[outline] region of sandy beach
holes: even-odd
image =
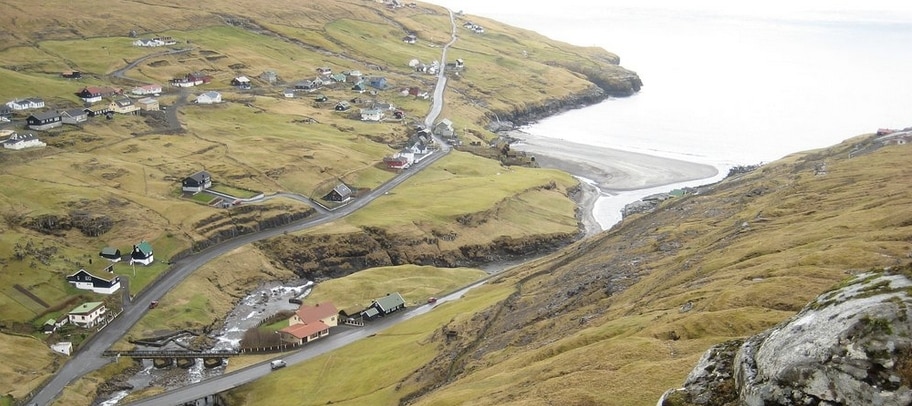
[[[583,195],[578,201],[584,212],[582,221],[590,235],[602,231],[602,227],[594,214],[595,205],[603,195],[652,188],[684,182],[710,178],[718,175],[718,171],[714,166],[697,163],[608,148],[575,143],[559,139],[537,136],[516,130],[506,133],[511,137],[522,141],[512,144],[510,148],[532,154],[541,167],[559,169],[578,177],[590,180],[594,184],[582,183]]]
[[[541,167],[560,169],[577,176],[594,181],[602,192],[630,191],[713,177],[719,172],[714,166],[614,149],[575,143],[559,139],[537,136],[515,130],[508,133],[512,137],[523,141],[510,145],[512,149],[523,151],[533,155]]]

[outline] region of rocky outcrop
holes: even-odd
[[[639,91],[642,86],[642,81],[636,73],[619,66],[607,66],[600,70],[564,63],[550,63],[548,64],[559,66],[583,75],[594,85],[581,92],[560,99],[549,99],[536,103],[531,104],[526,107],[509,111],[494,111],[489,118],[493,124],[492,131],[506,130],[510,128],[502,128],[504,123],[508,122],[513,126],[526,125],[538,120],[569,110],[596,104],[610,97],[628,97]]]
[[[361,232],[329,235],[297,235],[280,237],[257,244],[268,256],[275,259],[302,278],[317,281],[342,277],[367,268],[410,264],[443,267],[467,267],[528,257],[554,251],[578,239],[582,235],[578,233],[556,233],[514,238],[506,236],[495,238],[488,244],[457,244],[440,244],[444,240],[449,240],[457,237],[444,235],[408,236],[392,234],[380,228],[366,227]]]
[[[792,318],[771,329],[745,340],[734,352],[732,342],[720,344],[707,352],[686,380],[684,388],[666,393],[659,404],[669,405],[912,405],[912,326],[909,322],[912,311],[912,281],[904,274],[866,273],[855,277],[839,288],[822,295]]]

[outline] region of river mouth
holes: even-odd
[[[300,304],[291,301],[302,299],[308,295],[314,286],[313,281],[299,280],[288,283],[275,281],[262,283],[249,294],[240,300],[225,317],[223,326],[217,334],[212,336],[214,343],[207,351],[237,351],[244,334],[248,329],[257,327],[266,319],[280,312],[297,310]],[[189,368],[182,368],[175,365],[164,368],[156,368],[151,360],[134,361],[141,363],[140,371],[123,379],[132,389],[123,389],[99,397],[94,404],[101,406],[114,406],[131,393],[150,388],[162,388],[169,390],[181,387],[223,374],[227,365],[227,360],[223,365],[211,368],[205,366],[202,358],[197,358]],[[171,339],[163,340],[161,345],[137,346],[137,350],[159,351],[164,350],[187,350],[191,345],[191,341],[197,337],[192,334],[180,334]],[[118,362],[133,362],[128,360],[118,360]]]

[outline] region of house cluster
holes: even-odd
[[[475,33],[479,34],[483,34],[485,31],[483,27],[479,25],[473,23],[469,21],[466,21],[463,25],[463,27]]]
[[[430,131],[424,128],[419,128],[417,132],[411,136],[402,149],[391,156],[385,157],[383,161],[389,169],[406,169],[416,163],[421,161],[425,157],[429,155],[432,151],[430,147],[434,142],[432,137]]]
[[[4,130],[0,132],[0,137],[4,136],[8,138],[0,142],[3,144],[4,149],[19,150],[25,149],[27,148],[42,147],[46,146],[46,143],[42,142],[34,135],[30,133],[24,134],[20,134],[12,131]]]
[[[411,86],[413,87],[404,88],[399,92],[403,96],[412,96],[418,98],[427,99],[430,97],[429,93],[416,86]]]
[[[413,59],[408,63],[409,67],[413,68],[417,72],[424,73],[430,75],[435,75],[439,73],[440,69],[440,64],[438,60],[434,60],[429,63],[424,63],[417,59]]]
[[[146,47],[155,47],[175,45],[178,42],[169,36],[162,36],[160,37],[155,37],[151,39],[137,39],[132,42],[133,46]]]
[[[369,306],[362,310],[355,311],[350,315],[344,311],[340,311],[330,302],[325,302],[314,305],[306,305],[302,304],[288,320],[289,326],[277,331],[284,342],[298,345],[303,344],[328,336],[332,327],[338,326],[340,319],[350,321],[357,317],[363,320],[370,320],[385,316],[405,308],[405,301],[398,291],[373,300]]]
[[[170,81],[171,86],[176,87],[191,87],[206,84],[211,82],[213,78],[211,76],[198,72],[194,72],[186,75],[185,76],[172,79]]]
[[[121,286],[120,276],[114,274],[114,268],[115,264],[123,260],[124,257],[119,249],[111,247],[106,247],[99,252],[99,256],[109,261],[109,263],[105,264],[97,272],[92,273],[83,268],[76,272],[66,277],[66,281],[78,289],[87,290],[100,294],[111,294],[119,290]],[[152,247],[150,243],[146,241],[142,241],[132,246],[133,248],[128,258],[131,265],[137,264],[148,265],[154,262],[154,255]]]
[[[74,93],[85,103],[86,107],[61,110],[49,110],[31,113],[25,118],[28,128],[40,131],[44,131],[67,124],[77,125],[87,121],[89,117],[94,117],[103,115],[109,118],[114,114],[137,114],[141,110],[159,110],[158,100],[148,97],[135,100],[125,95],[123,89],[103,86],[86,86]],[[45,108],[45,100],[38,98],[15,99],[0,107],[0,122],[10,122],[13,112]],[[131,92],[135,96],[152,95],[157,95],[161,93],[161,85],[146,85],[133,88]],[[106,100],[106,103],[98,103]]]

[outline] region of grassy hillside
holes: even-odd
[[[797,153],[746,174],[731,177],[694,195],[666,202],[655,213],[628,218],[609,232],[581,242],[557,254],[503,274],[483,289],[467,294],[468,300],[497,300],[493,305],[469,310],[475,313],[459,318],[432,312],[424,334],[388,351],[405,354],[415,344],[435,346],[438,354],[428,362],[426,356],[393,370],[396,395],[388,397],[383,404],[455,405],[460,404],[524,405],[571,404],[652,405],[667,388],[679,386],[703,351],[713,344],[763,330],[793,314],[815,296],[856,272],[908,263],[912,245],[912,219],[905,208],[912,202],[912,194],[901,180],[910,174],[907,145],[885,146],[867,154],[848,158],[857,145],[877,145],[866,135],[823,150]],[[291,367],[286,374],[277,374],[231,392],[229,399],[249,404],[254,400],[278,404],[347,404],[360,404],[361,398],[332,393],[316,396],[291,380],[302,371],[319,367],[322,381],[372,382],[364,392],[388,392],[390,376],[381,381],[323,361]],[[440,333],[445,330],[457,331],[458,339],[446,340]],[[270,387],[287,387],[280,394],[270,395]]]
[[[399,90],[412,87],[431,92],[435,81],[431,75],[416,72],[407,64],[414,58],[426,63],[439,58],[441,45],[450,40],[450,21],[445,9],[429,5],[392,9],[366,1],[309,2],[292,6],[260,1],[219,1],[218,8],[165,1],[139,2],[113,0],[101,10],[83,10],[58,0],[42,3],[42,8],[21,0],[6,0],[0,22],[0,101],[41,96],[49,109],[70,109],[84,105],[75,93],[86,86],[111,86],[125,88],[151,83],[166,85],[160,103],[168,108],[210,89],[222,92],[225,103],[216,106],[184,105],[176,114],[180,128],[170,128],[163,113],[92,119],[81,125],[33,132],[49,146],[36,150],[0,151],[0,294],[0,327],[51,342],[62,338],[35,332],[47,319],[60,316],[79,302],[112,298],[75,290],[63,278],[81,268],[100,271],[97,253],[107,245],[127,252],[142,239],[152,243],[157,261],[147,268],[118,264],[114,269],[136,294],[167,268],[167,261],[178,254],[291,216],[299,218],[314,214],[309,205],[283,198],[230,210],[209,206],[210,199],[181,197],[180,179],[204,169],[222,189],[272,193],[287,192],[316,197],[340,180],[358,190],[373,189],[395,175],[382,167],[382,158],[400,149],[431,106],[428,100],[402,95]],[[457,234],[460,239],[440,243],[446,249],[458,249],[460,244],[491,245],[503,238],[517,239],[574,234],[578,226],[570,193],[577,181],[563,173],[502,167],[499,163],[467,154],[454,154],[440,167],[343,222],[308,232],[308,236],[373,229],[419,241]],[[626,84],[635,74],[617,66],[617,57],[603,50],[576,47],[491,21],[482,21],[488,28],[488,35],[465,35],[449,57],[465,59],[468,68],[451,78],[443,117],[451,118],[466,142],[491,140],[495,135],[483,129],[492,114],[516,113],[590,92],[605,79],[586,73],[596,69]],[[136,333],[212,322],[249,284],[261,279],[289,277],[293,269],[282,263],[238,275],[228,291],[220,291],[204,303],[190,300],[195,308],[181,319],[144,321]],[[336,72],[355,70],[386,77],[390,87],[373,95],[353,93],[347,83],[286,99],[281,90],[305,79],[314,79],[317,67],[330,67]],[[357,120],[358,103],[350,112],[335,112],[334,102],[357,97],[393,104],[405,112],[404,120],[369,124]],[[0,388],[40,381],[49,361],[0,379]],[[166,86],[168,80],[195,71],[213,76],[213,83],[183,91]],[[171,35],[178,43],[167,48],[132,47],[133,39]],[[180,289],[201,292],[218,288],[211,280],[196,278]],[[230,87],[229,81],[240,74],[253,78],[254,89],[245,92]],[[7,128],[23,132],[24,113],[16,113]],[[18,348],[22,342],[0,333],[0,347]],[[280,82],[271,85],[259,77],[265,71],[276,71]],[[259,263],[261,251],[243,253],[244,262]],[[61,71],[82,71],[82,80],[64,79]],[[401,38],[410,32],[418,35],[418,44],[405,44]],[[114,73],[135,61],[139,62],[121,76]],[[328,102],[315,102],[316,94],[326,95]]]

